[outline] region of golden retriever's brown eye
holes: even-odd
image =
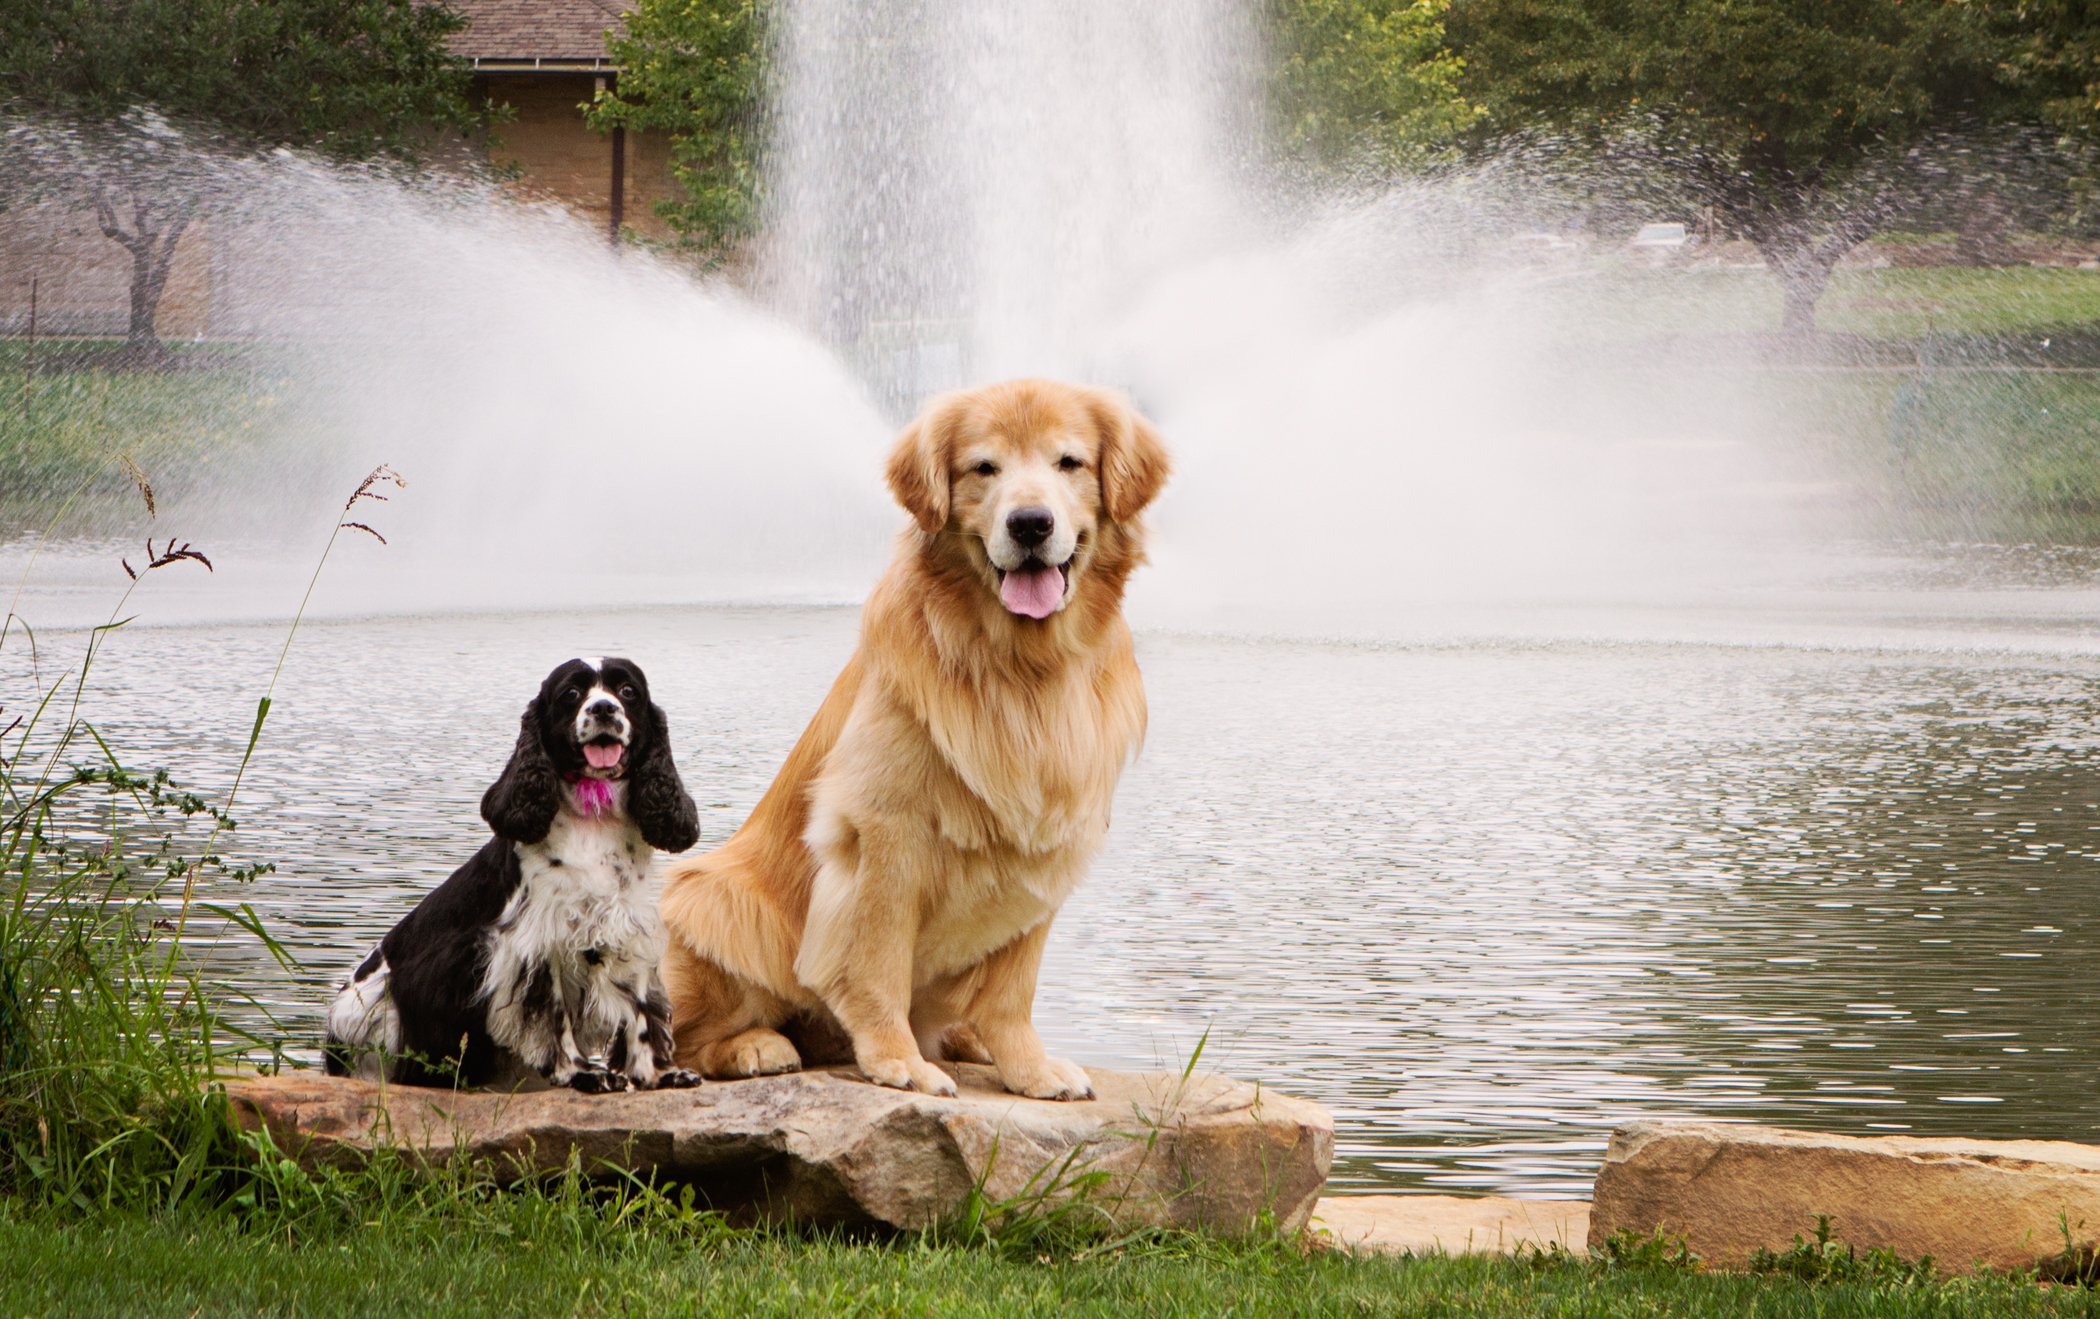
[[[973,470],[977,475],[989,477],[997,474],[997,465],[989,461],[984,461],[976,465]]]
[[[1065,455],[1060,458],[1058,465],[1061,470],[1069,472],[1083,468],[1085,464],[1080,458],[1070,455]]]

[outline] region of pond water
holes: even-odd
[[[1338,1189],[1584,1195],[1613,1125],[1632,1116],[1695,1116],[1836,1130],[2100,1139],[2100,950],[2100,554],[1954,546],[1922,554],[1867,554],[1816,589],[1694,610],[1479,611],[1418,619],[1412,635],[1333,643],[1139,630],[1152,716],[1147,748],[1122,783],[1110,846],[1055,931],[1036,1012],[1053,1049],[1114,1068],[1203,1062],[1329,1104],[1338,1118]],[[274,1005],[307,1057],[330,981],[484,836],[475,806],[513,741],[517,713],[551,663],[575,653],[626,653],[642,662],[669,713],[709,846],[724,840],[755,802],[855,641],[850,608],[673,608],[391,617],[309,623],[297,636],[258,759],[241,791],[238,857],[278,866],[241,892],[283,933],[308,973],[282,976],[240,938],[211,951],[223,977]],[[130,760],[222,792],[285,636],[282,623],[125,628],[97,662],[84,708]],[[0,699],[16,706],[30,666],[19,640],[0,652]],[[37,657],[46,677],[78,655],[84,633],[46,631]]]

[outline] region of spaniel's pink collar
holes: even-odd
[[[607,780],[574,774],[565,776],[571,788],[578,812],[586,817],[594,818],[607,812],[612,808],[614,794],[612,783]]]

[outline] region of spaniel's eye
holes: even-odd
[[[996,464],[989,461],[977,463],[973,470],[977,475],[989,477],[997,474],[998,468]]]
[[[579,688],[571,688],[562,693],[561,699],[564,703],[581,701],[584,692]]]
[[[1083,468],[1085,464],[1082,459],[1072,455],[1063,455],[1057,464],[1060,470],[1069,472]]]
[[[623,685],[619,690],[618,695],[624,701],[631,701],[635,699],[637,694],[635,688],[631,685]]]

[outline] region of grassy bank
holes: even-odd
[[[119,453],[153,473],[160,494],[176,498],[211,480],[214,471],[232,469],[275,440],[296,384],[293,366],[279,355],[234,353],[218,348],[174,346],[174,355],[194,367],[162,373],[95,370],[83,364],[96,357],[115,357],[119,343],[44,340],[32,351],[23,340],[0,341],[0,533],[15,524],[36,523],[53,502],[77,495],[85,521],[92,526],[100,514],[133,508],[132,481],[115,459]]]
[[[1058,1316],[1656,1316],[2049,1316],[2095,1314],[2093,1293],[2005,1279],[1820,1284],[1791,1279],[1620,1267],[1565,1258],[1511,1261],[1475,1257],[1367,1258],[1179,1237],[1077,1258],[1069,1248],[1038,1255],[912,1240],[853,1243],[770,1231],[696,1243],[673,1234],[571,1232],[547,1220],[484,1224],[477,1233],[448,1231],[440,1224],[375,1228],[292,1242],[203,1217],[152,1222],[119,1216],[70,1222],[0,1210],[0,1309],[10,1314],[521,1315],[600,1313],[683,1316]]]
[[[2100,323],[2100,272],[2055,268],[1986,269],[1940,267],[1919,269],[1839,269],[1818,305],[1817,329],[1824,334],[1911,344],[1934,336],[2049,337],[2054,331]],[[1682,269],[1612,258],[1573,279],[1557,280],[1542,293],[1544,309],[1562,325],[1564,333],[1590,341],[1635,343],[1663,336],[1772,335],[1779,333],[1783,306],[1779,283],[1761,267]]]

